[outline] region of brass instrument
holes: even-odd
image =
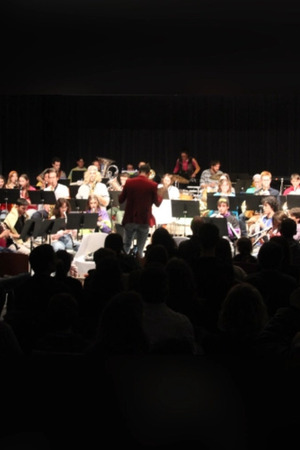
[[[117,177],[115,177],[108,180],[107,185],[109,185],[109,188],[114,191],[121,191],[122,189],[122,187],[118,181]]]
[[[115,161],[107,158],[97,156],[96,159],[99,161],[100,165],[100,171],[102,178],[104,178],[106,177],[106,173],[109,166],[111,164]]]
[[[100,169],[101,177],[103,178],[107,178],[111,179],[117,177],[118,173],[119,175],[119,170],[117,166],[112,164],[115,161],[110,159],[102,157],[97,156],[97,160],[99,161],[100,165]]]
[[[149,177],[148,178],[152,180],[156,175],[155,171],[152,169],[150,169]]]

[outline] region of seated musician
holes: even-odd
[[[70,197],[69,188],[63,184],[59,183],[59,179],[58,172],[53,168],[49,168],[48,170],[47,168],[48,178],[48,186],[44,188],[44,191],[54,191],[55,197],[57,201],[60,198],[68,198]]]
[[[250,187],[246,190],[246,193],[253,194],[260,189],[261,189],[261,174],[257,174],[259,173],[255,174],[254,174],[252,178],[252,183]]]
[[[200,171],[200,167],[197,161],[194,157],[190,156],[186,150],[185,150],[181,152],[179,157],[177,158],[175,166],[173,170],[173,173],[179,175],[189,181],[190,184],[192,184],[196,181],[196,177],[197,175]]]
[[[101,205],[98,196],[94,194],[91,194],[88,198],[87,209],[86,213],[97,213],[98,215],[97,226],[95,230],[91,230],[94,231],[106,233],[110,233],[111,231],[111,221],[109,217],[108,212],[105,208],[101,207]]]
[[[218,188],[217,192],[214,193],[214,196],[235,196],[235,192],[230,179],[228,179],[222,175],[220,179],[218,184]]]
[[[98,196],[102,207],[108,206],[110,199],[108,190],[105,184],[101,182],[102,180],[101,175],[96,166],[90,164],[84,174],[84,183],[80,186],[76,196],[77,199],[88,199],[89,195],[94,194]]]
[[[221,164],[219,160],[212,160],[210,164],[210,168],[203,171],[200,178],[200,185],[201,189],[207,189],[207,192],[215,192],[217,191],[219,179],[223,172],[220,170]]]
[[[290,178],[291,186],[285,189],[283,193],[283,195],[300,195],[300,175],[297,173],[293,173]]]
[[[31,186],[30,181],[28,175],[24,173],[19,176],[20,196],[21,198],[25,198],[29,204],[27,211],[28,216],[31,217],[31,216],[37,209],[37,205],[35,205],[31,204],[31,201],[29,195],[29,191],[35,191],[36,189],[35,187]]]
[[[261,187],[254,191],[254,195],[269,195],[277,197],[279,195],[279,191],[278,190],[271,187],[272,175],[269,171],[262,171],[260,175],[261,175]]]
[[[231,241],[235,241],[235,240],[240,238],[241,236],[241,231],[238,219],[234,216],[235,215],[230,214],[230,208],[229,199],[226,197],[220,197],[217,203],[218,212],[213,213],[210,217],[225,217],[227,221],[228,231],[228,236]]]
[[[273,219],[274,213],[278,211],[279,207],[278,202],[275,196],[270,196],[263,198],[262,202],[263,208],[263,214],[254,220],[251,217],[248,221],[248,227],[249,237],[253,237],[254,234],[257,238],[265,235],[271,231],[273,227]]]
[[[70,230],[63,228],[55,234],[51,235],[51,244],[55,251],[62,250],[68,250],[73,249],[71,250],[77,251],[79,247],[79,242],[76,242],[77,230]],[[66,218],[66,216],[71,210],[71,206],[69,200],[65,198],[59,198],[56,202],[53,210],[53,214],[50,219]]]
[[[289,217],[293,219],[296,222],[297,226],[297,232],[295,236],[294,237],[295,240],[300,241],[300,207],[294,207],[289,210]]]
[[[164,199],[179,199],[180,193],[178,188],[173,185],[173,178],[171,174],[165,173],[161,179],[161,183],[158,186],[159,195]]]
[[[0,238],[6,238],[6,247],[18,253],[27,254],[27,256],[30,252],[30,247],[27,243],[22,240],[20,236],[26,220],[29,219],[26,212],[29,204],[26,199],[19,198],[16,203],[6,217],[1,227],[2,231],[0,234]]]

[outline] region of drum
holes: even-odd
[[[193,200],[193,195],[187,190],[180,190],[179,193],[179,199],[182,200]]]

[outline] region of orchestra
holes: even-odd
[[[239,222],[241,236],[250,237],[254,246],[258,246],[272,236],[280,234],[280,221],[287,217],[293,218],[300,229],[300,213],[300,175],[295,172],[290,175],[289,184],[277,186],[273,185],[271,171],[264,170],[249,177],[247,188],[242,184],[240,190],[237,182],[227,173],[220,170],[221,162],[216,159],[211,161],[210,167],[201,172],[199,162],[184,151],[177,160],[174,169],[159,175],[151,166],[149,179],[157,183],[157,193],[163,200],[159,206],[153,206],[153,214],[156,220],[155,228],[162,226],[167,227],[172,235],[180,235],[180,227],[176,229],[176,224],[182,223],[182,217],[175,217],[172,213],[172,202],[179,200],[186,202],[197,202],[199,206],[199,216],[211,217],[214,211],[209,208],[208,199],[210,195],[215,196],[217,202],[218,196],[230,197],[230,204],[234,205],[229,212]],[[60,197],[70,199],[86,199],[92,195],[99,201],[102,211],[107,213],[111,223],[111,232],[116,232],[116,223],[121,224],[124,213],[118,202],[118,197],[121,193],[128,179],[135,177],[137,172],[131,163],[125,164],[126,169],[120,169],[113,159],[98,157],[86,168],[82,157],[77,159],[77,166],[70,169],[69,174],[81,171],[81,179],[77,179],[70,176],[64,180],[55,168],[54,164],[60,165],[57,170],[61,171],[59,158],[53,158],[53,164],[51,168],[46,169],[37,176],[38,181],[34,187],[29,183],[29,177],[25,174],[18,175],[17,171],[11,170],[6,174],[0,176],[0,200],[1,212],[0,223],[4,224],[5,218],[16,203],[16,198],[10,196],[10,191],[17,190],[20,198],[25,198],[29,204],[28,211],[37,212],[33,216],[33,220],[41,220],[50,219],[54,209],[45,204],[31,205],[29,192],[34,190],[47,191],[53,190],[57,201]],[[7,232],[2,225],[0,237],[5,240]],[[192,218],[184,222],[190,224]],[[275,222],[275,217],[281,219]],[[102,227],[97,227],[99,233]],[[297,236],[300,241],[300,231]],[[137,167],[142,163],[138,162]]]

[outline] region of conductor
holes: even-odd
[[[142,258],[144,249],[149,232],[149,228],[155,224],[155,219],[152,213],[152,204],[159,206],[162,201],[162,197],[158,195],[157,188],[157,183],[149,179],[150,171],[150,167],[147,163],[139,166],[139,173],[136,177],[127,179],[127,180],[119,197],[119,203],[122,203],[126,201],[125,211],[122,223],[125,232],[124,239],[124,251],[129,254],[134,236],[137,240],[138,257]]]

